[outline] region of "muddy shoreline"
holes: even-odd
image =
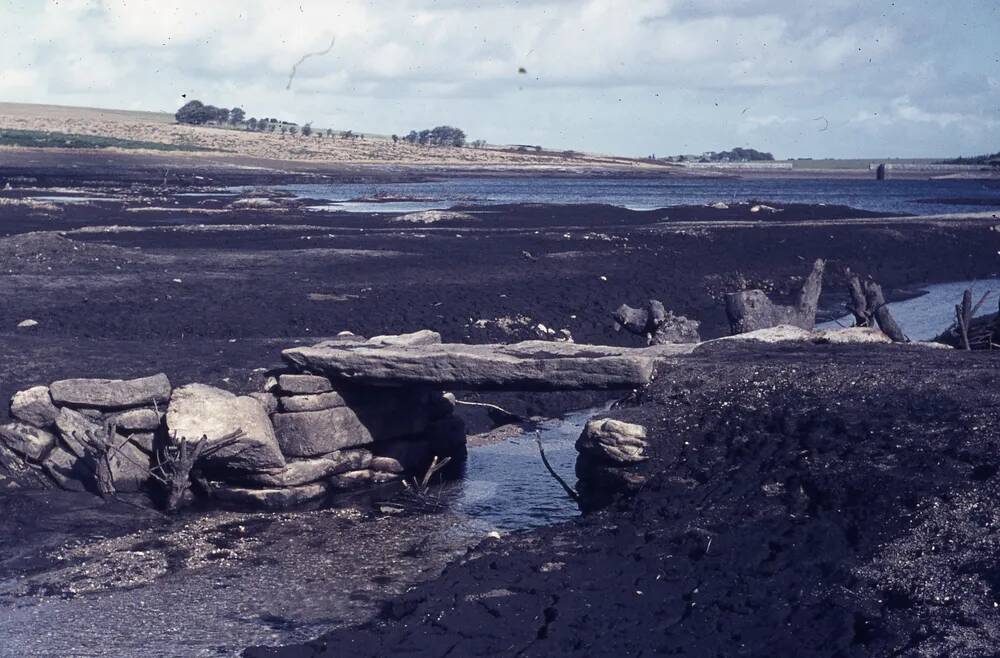
[[[0,305],[3,309],[0,395],[66,377],[134,377],[164,370],[177,385],[193,380],[240,392],[258,389],[263,371],[278,364],[280,348],[319,340],[346,329],[366,336],[432,328],[448,341],[489,342],[537,338],[536,324],[570,331],[577,341],[638,346],[643,339],[615,331],[609,315],[618,305],[658,298],[673,311],[699,320],[706,339],[728,333],[720,295],[742,287],[761,287],[786,302],[815,257],[829,262],[823,308],[842,309],[844,269],[875,277],[898,299],[922,284],[999,275],[997,219],[987,214],[947,219],[897,218],[836,206],[786,205],[774,216],[751,212],[751,204],[635,211],[615,207],[515,205],[469,208],[472,220],[416,226],[376,215],[318,212],[278,199],[272,207],[241,207],[216,187],[325,181],[416,180],[444,172],[295,165],[294,170],[238,169],[222,161],[112,154],[27,154],[0,159],[0,197],[23,201],[64,186],[106,197],[98,202],[0,206]],[[463,636],[462,654],[605,652],[614,646],[759,656],[770,639],[752,628],[817,628],[799,638],[782,629],[769,638],[797,655],[823,655],[819,641],[831,641],[846,655],[868,655],[926,640],[912,620],[928,625],[927,638],[953,638],[957,617],[933,609],[916,585],[865,584],[842,573],[892,567],[875,550],[880,539],[916,537],[890,518],[896,502],[881,499],[870,514],[859,507],[886,471],[917,511],[929,503],[916,480],[930,477],[946,510],[992,492],[995,447],[976,433],[996,431],[996,358],[893,348],[747,348],[709,349],[615,414],[650,426],[657,443],[649,468],[657,484],[635,502],[578,522],[481,545],[461,561],[448,563],[482,540],[481,528],[424,562],[399,558],[447,519],[427,516],[385,519],[386,532],[366,534],[383,520],[351,517],[349,527],[407,573],[376,581],[339,580],[350,561],[318,568],[284,595],[356,598],[343,612],[342,633],[288,650],[287,655],[417,648],[442,654]],[[112,510],[12,498],[0,491],[5,558],[0,566],[9,608],[29,619],[34,595],[50,602],[66,620],[87,605],[86,584],[110,574],[97,549],[111,545],[119,556],[151,549],[149,563],[182,564],[184,597],[197,598],[197,566],[168,556],[186,540],[172,524],[173,542],[145,550],[141,534],[166,522],[127,506]],[[607,402],[607,393],[465,394],[466,399],[497,403],[523,416],[550,416]],[[54,557],[110,511],[105,534],[84,537],[82,592],[63,601]],[[231,547],[240,519],[220,518],[199,531],[235,550],[225,581],[239,581],[244,556],[276,558],[288,536],[259,531],[278,547],[242,553]],[[248,644],[278,644],[265,630],[287,616],[258,607],[232,622],[245,630]],[[966,644],[925,644],[960,655],[998,637],[987,614],[977,607],[964,612],[976,627]],[[960,558],[980,582],[992,582],[984,564],[992,549],[960,519],[956,529],[977,542]],[[820,606],[794,597],[799,585],[860,592],[855,605],[823,590]],[[670,588],[654,607],[645,604],[660,585],[642,580],[660,563],[670,569]],[[795,460],[806,450],[838,457],[820,462],[853,486],[829,483],[819,465]],[[913,426],[904,451],[896,452],[892,428],[913,416],[934,430]],[[171,637],[150,633],[133,646],[143,655],[161,655]],[[346,552],[359,546],[330,535],[318,538],[317,552]],[[783,452],[766,452],[782,470],[769,480],[772,464],[745,459],[773,443]],[[916,572],[932,579],[959,578],[946,564]],[[802,547],[829,549],[835,552],[822,564],[807,560]],[[767,407],[807,418],[787,429]],[[667,633],[648,634],[652,611],[670,623]],[[446,611],[453,624],[423,626],[433,611]],[[485,414],[467,414],[472,432],[489,429]],[[315,520],[305,514],[286,521],[301,534]],[[701,529],[711,534],[714,553],[703,559]],[[123,613],[144,596],[120,593]],[[827,408],[836,395],[849,402],[843,412]],[[747,598],[754,587],[772,595],[766,602]],[[290,641],[300,642],[317,634],[307,625]],[[753,511],[765,531],[747,525],[745,510]],[[587,600],[611,607],[599,614],[585,610]],[[581,581],[591,588],[553,601]],[[281,578],[268,582],[270,596],[281,596]],[[822,539],[833,527],[850,543]],[[697,600],[694,590],[711,592],[711,605]],[[408,594],[408,586],[437,576],[444,575]],[[169,598],[154,598],[158,610],[169,610]],[[675,439],[683,434],[694,448],[680,448]],[[37,585],[29,596],[17,587],[26,582]],[[488,638],[467,625],[497,630]],[[841,517],[832,500],[850,503]],[[694,602],[712,614],[692,615]],[[447,600],[453,590],[473,598]],[[740,414],[725,403],[742,400]],[[718,624],[739,629],[718,635]],[[47,650],[43,637],[30,649]],[[53,654],[73,647],[51,644]]]

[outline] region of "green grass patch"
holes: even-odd
[[[89,149],[114,147],[128,149],[145,149],[165,151],[198,151],[203,149],[186,145],[177,145],[92,135],[68,134],[64,133],[0,128],[0,146],[28,147],[39,148],[85,148]]]

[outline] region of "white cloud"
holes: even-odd
[[[165,109],[179,106],[182,93],[221,105],[243,104],[251,113],[324,123],[343,122],[364,131],[397,132],[447,118],[475,135],[502,141],[538,141],[564,147],[642,153],[719,148],[732,141],[800,156],[905,144],[909,136],[893,131],[904,123],[924,126],[949,153],[996,138],[996,74],[982,50],[993,47],[987,36],[973,37],[964,25],[998,20],[996,10],[975,17],[962,14],[983,9],[973,0],[958,0],[943,9],[929,0],[914,0],[905,7],[849,0],[829,0],[821,4],[776,0],[613,0],[436,1],[297,0],[294,4],[260,0],[50,0],[41,6],[22,0],[0,10],[0,55],[7,71],[0,78],[4,98]],[[284,90],[290,68],[303,54],[323,49],[335,35],[333,51],[299,65],[291,91]],[[845,130],[810,131],[807,119],[822,114]],[[843,131],[864,124],[864,136],[853,139]]]

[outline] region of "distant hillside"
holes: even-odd
[[[348,127],[316,129],[304,136],[302,129],[268,132],[247,130],[244,125],[190,125],[177,123],[173,114],[0,102],[0,129],[9,135],[7,147],[31,148],[38,147],[116,148],[224,153],[264,159],[360,164],[400,164],[578,171],[612,169],[616,170],[669,172],[681,168],[645,159],[587,154],[573,151],[555,151],[486,145],[478,142],[473,146],[424,145],[399,138],[356,134]]]
[[[978,165],[983,165],[1000,166],[1000,151],[992,154],[964,157],[960,157],[949,160],[940,161],[943,164]]]

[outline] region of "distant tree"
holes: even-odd
[[[273,133],[277,130],[277,124],[273,119],[267,124],[269,132]]]
[[[476,149],[480,149],[485,148],[486,144],[486,140],[479,139],[472,142],[471,141],[471,146]]]
[[[295,136],[298,132],[298,128],[297,126],[293,124],[288,127],[288,131],[291,136]]]
[[[460,147],[465,145],[466,137],[465,133],[460,129],[449,126],[438,126],[434,128],[422,130],[418,132],[412,131],[405,137],[406,141],[423,145],[444,146],[449,146]]]
[[[334,131],[331,129],[327,129],[326,132],[327,137],[332,138],[334,135]]]
[[[301,131],[302,136],[309,137],[313,132],[312,128],[311,123],[307,123],[302,126]]]
[[[215,108],[204,105],[201,101],[195,100],[191,100],[183,105],[175,114],[175,120],[179,123],[201,125],[215,119]]]
[[[229,112],[229,120],[232,125],[236,125],[242,123],[245,118],[245,112],[242,108],[238,107],[233,107]]]
[[[391,138],[394,144],[397,144],[399,141],[399,136],[395,134],[393,134],[392,133]]]
[[[230,110],[227,108],[215,108],[215,114],[214,121],[218,124],[224,124],[228,122],[229,118]]]
[[[281,135],[285,135],[288,131],[288,127],[286,125],[282,124],[280,126],[280,131]]]
[[[252,117],[247,120],[246,124],[249,131],[257,131],[257,119],[254,117]]]
[[[352,139],[354,135],[353,131],[349,130],[341,132],[341,138],[344,139]]]

